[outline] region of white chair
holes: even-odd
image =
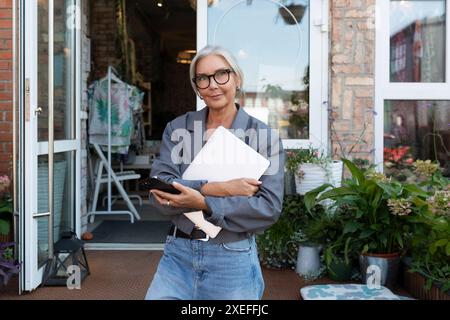
[[[141,218],[130,199],[131,198],[135,198],[139,200],[140,205],[142,205],[142,197],[135,195],[128,195],[121,183],[127,180],[135,180],[140,178],[140,174],[138,174],[133,171],[114,172],[110,166],[106,158],[98,144],[92,144],[99,158],[95,180],[95,187],[91,211],[88,214],[88,219],[90,223],[94,223],[95,215],[110,215],[125,214],[130,215],[131,223],[134,223],[134,219],[140,220]],[[108,207],[106,211],[97,211],[97,206],[101,185],[104,183],[109,183],[109,181],[115,185],[120,194],[116,196],[111,196],[111,198],[108,202]],[[123,199],[126,203],[130,211],[116,210],[112,210],[111,205],[118,199]],[[105,173],[102,171],[105,170]],[[110,176],[110,180],[108,176]]]

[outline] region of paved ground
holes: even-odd
[[[87,251],[91,273],[82,284],[82,290],[69,290],[64,287],[43,287],[34,292],[18,297],[16,287],[17,283],[11,282],[9,286],[0,290],[0,300],[22,299],[39,300],[106,300],[110,299],[119,300],[142,300],[154,273],[162,253],[161,251]],[[292,270],[279,270],[263,269],[266,288],[263,300],[296,300],[300,299],[299,291],[302,286],[313,284],[310,282],[306,282]],[[331,283],[326,279],[321,279],[313,283]],[[400,290],[399,294],[406,294]]]

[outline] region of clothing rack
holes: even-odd
[[[113,81],[120,84],[125,84],[117,75],[117,71],[111,66],[109,66],[107,75],[108,87],[108,143],[107,147],[108,150],[107,159],[104,155],[98,143],[93,143],[94,148],[99,157],[99,163],[95,184],[94,198],[91,211],[88,214],[88,219],[92,224],[94,221],[95,215],[130,215],[131,223],[134,223],[134,219],[140,220],[141,218],[130,199],[130,197],[122,186],[121,182],[128,180],[139,179],[141,176],[133,171],[128,171],[116,173],[112,170],[111,140],[111,132],[112,128],[111,121],[112,113],[111,109],[112,101],[111,94]],[[114,182],[121,196],[127,204],[129,210],[112,210],[113,198],[117,199],[120,196],[112,196],[112,182]],[[98,211],[96,210],[100,189],[100,185],[103,183],[107,183],[107,211]],[[142,206],[142,199],[138,196],[130,196],[138,199]],[[106,169],[106,175],[103,174],[103,169]]]

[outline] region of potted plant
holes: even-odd
[[[422,181],[419,185],[426,190],[426,194],[415,196],[412,201],[417,214],[413,222],[413,234],[410,251],[404,261],[406,271],[403,278],[404,287],[415,297],[421,299],[443,299],[450,300],[450,185],[449,179],[442,176],[440,170],[429,161],[416,161],[414,164],[416,173]]]
[[[257,236],[257,240],[260,262],[265,266],[271,268],[280,269],[287,268],[296,269],[298,257],[299,244],[307,241],[302,230],[310,214],[306,209],[303,196],[295,194],[293,195],[285,195],[283,202],[283,209],[278,221],[263,233]],[[324,210],[321,206],[317,206],[311,209],[312,213],[317,215]]]
[[[359,259],[362,278],[364,283],[369,277],[367,271],[369,266],[375,266],[378,270],[377,275],[381,275],[380,284],[392,288],[396,287],[398,269],[401,255],[408,246],[410,238],[410,217],[412,213],[410,198],[423,191],[415,185],[404,185],[397,181],[388,178],[384,175],[370,170],[364,171],[360,169],[353,163],[346,159],[342,159],[351,174],[351,178],[345,180],[340,188],[326,184],[313,190],[305,196],[305,203],[308,209],[319,201],[330,199],[334,201],[334,205],[341,210],[346,210],[351,218],[345,222],[343,233],[353,238],[359,245],[360,254]]]
[[[310,212],[306,210],[304,211],[301,225],[295,234],[297,236],[290,241],[298,246],[296,269],[297,273],[307,279],[314,279],[319,277],[323,272],[323,268],[321,264],[321,252],[327,236],[327,226],[330,219],[325,213],[322,206],[317,205],[314,210]]]
[[[352,237],[350,233],[346,233],[345,227],[348,221],[351,221],[353,218],[352,214],[345,210],[340,209],[333,212],[330,221],[326,227],[328,236],[324,245],[324,259],[329,278],[336,281],[347,281],[351,279],[355,273],[354,271],[360,250],[361,247],[359,242]]]
[[[285,6],[280,6],[279,11],[280,16],[282,17],[284,22],[289,25],[291,25],[300,24],[302,20],[306,10],[307,6],[306,4],[300,4],[293,2],[291,2],[291,3]]]
[[[325,183],[329,183],[335,186],[341,186],[343,163],[339,160],[334,160],[319,153],[319,151],[311,146],[307,149],[300,149],[290,150],[286,152],[286,166],[289,171],[293,172],[295,179],[296,189],[297,193],[303,195],[312,190]]]

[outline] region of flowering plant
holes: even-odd
[[[413,176],[412,167],[414,160],[411,154],[411,148],[407,146],[401,146],[396,148],[392,148],[384,147],[384,163],[385,171],[386,175],[394,177],[400,181],[404,181]]]

